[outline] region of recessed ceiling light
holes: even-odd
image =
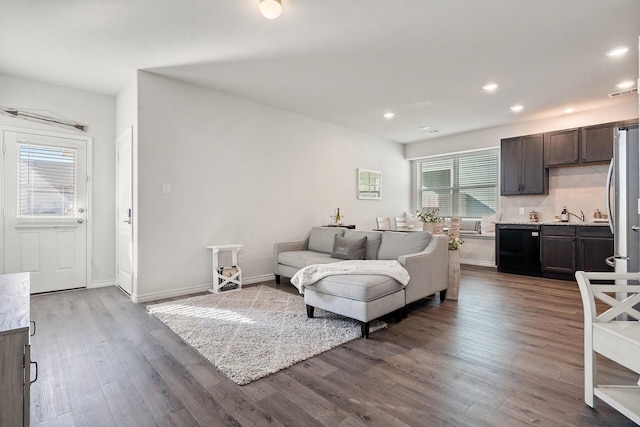
[[[616,85],[617,88],[621,89],[625,89],[633,87],[636,84],[632,81],[624,81],[617,84]]]
[[[395,113],[391,112],[387,112],[385,113],[384,114],[384,118],[388,120],[392,119],[393,117],[394,119]]]
[[[422,132],[426,132],[431,128],[428,126],[420,126],[418,129]]]
[[[573,107],[568,107],[563,110],[564,113],[569,114],[575,112],[575,108]]]
[[[517,112],[521,111],[524,107],[521,105],[515,105],[509,108],[511,109],[511,110],[515,112]]]
[[[619,46],[621,47],[616,47],[609,50],[605,53],[607,57],[608,56],[611,57],[615,57],[623,55],[627,53],[629,49],[628,47],[624,46]]]
[[[482,87],[483,90],[488,91],[492,91],[498,88],[498,84],[494,83],[488,83],[483,86]]]

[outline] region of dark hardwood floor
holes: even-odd
[[[595,411],[583,403],[583,323],[580,295],[575,283],[496,273],[493,269],[463,266],[459,300],[442,303],[436,298],[412,304],[407,318],[371,335],[369,340],[358,339],[245,386],[236,386],[145,310],[145,304],[133,304],[116,288],[68,291],[32,297],[31,313],[38,330],[32,338],[32,359],[38,362],[39,379],[31,387],[31,417],[33,426],[206,426],[231,425],[350,426],[426,426],[437,425],[464,426],[629,426],[634,424],[602,402]],[[639,376],[605,362],[599,371],[605,379],[633,384]],[[289,293],[296,290],[288,283],[276,287]]]

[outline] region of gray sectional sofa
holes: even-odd
[[[308,265],[333,263],[343,261],[346,250],[336,250],[337,244],[349,247],[349,243],[362,242],[366,236],[362,253],[351,248],[358,258],[368,260],[396,260],[409,272],[410,280],[406,286],[389,277],[369,274],[334,275],[320,280],[303,291],[309,317],[313,317],[315,307],[356,319],[362,323],[362,335],[367,338],[370,320],[395,311],[404,311],[407,304],[439,292],[441,301],[445,301],[448,282],[448,251],[446,235],[433,235],[427,232],[362,231],[331,227],[313,227],[305,239],[291,242],[279,242],[274,244],[274,271],[277,283],[281,283],[281,277],[291,278],[300,270]]]

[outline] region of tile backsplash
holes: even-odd
[[[556,168],[549,169],[549,195],[521,196],[504,196],[500,198],[502,216],[501,221],[528,221],[530,211],[539,212],[539,222],[553,222],[555,216],[559,216],[564,207],[570,212],[580,216],[580,211],[584,212],[586,221],[592,221],[595,209],[605,214],[606,180],[609,164],[599,165]],[[570,215],[570,222],[579,221],[576,217]],[[524,208],[524,214],[519,214],[519,208]]]

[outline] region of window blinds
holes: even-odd
[[[18,153],[18,217],[73,217],[76,213],[76,150],[63,148],[49,147],[20,143]]]
[[[498,149],[492,149],[479,152],[466,153],[453,156],[436,157],[417,162],[418,184],[418,208],[427,209],[439,208],[439,216],[481,217],[486,213],[493,213],[497,210],[498,194],[497,186],[498,178]]]

